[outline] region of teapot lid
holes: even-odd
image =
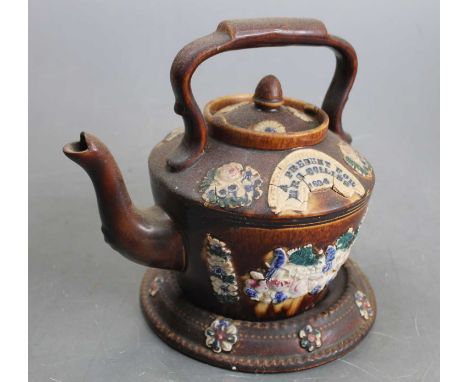
[[[222,97],[208,103],[205,109],[205,116],[209,125],[210,134],[216,138],[233,145],[258,149],[275,150],[282,150],[296,147],[313,145],[319,143],[326,137],[329,121],[327,114],[322,110],[314,105],[290,98],[283,97],[281,85],[278,79],[272,75],[268,75],[260,80],[253,95],[246,94]]]

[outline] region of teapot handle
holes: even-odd
[[[221,22],[213,33],[193,41],[180,50],[173,62],[171,69],[171,82],[176,101],[174,108],[175,112],[183,117],[185,128],[185,133],[180,145],[167,161],[169,168],[173,171],[180,171],[190,166],[203,154],[207,139],[206,121],[193,95],[191,87],[191,78],[197,67],[208,58],[225,51],[261,47],[299,45],[326,46],[334,51],[336,58],[336,68],[333,78],[323,101],[322,108],[328,114],[330,121],[329,128],[347,142],[351,142],[351,136],[343,130],[341,121],[342,113],[357,72],[357,56],[352,46],[344,40],[328,33],[325,26],[321,21],[313,19],[285,18],[229,20]]]

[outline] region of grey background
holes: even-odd
[[[30,381],[220,381],[259,380],[278,381],[435,381],[439,379],[439,39],[438,5],[436,1],[381,0],[325,1],[165,1],[96,1],[30,0],[30,88],[29,175],[30,185],[29,334],[30,338],[29,365]],[[168,76],[173,57],[184,44],[215,29],[221,19],[261,16],[293,16],[322,18],[331,33],[344,37],[355,46],[360,60],[359,73],[344,114],[344,127],[354,135],[354,145],[370,159],[378,179],[368,216],[352,254],[370,278],[377,296],[379,312],[374,329],[360,346],[340,360],[314,370],[287,375],[259,376],[230,372],[205,365],[181,355],[161,342],[145,324],[138,305],[138,287],[144,269],[115,254],[102,240],[92,185],[83,171],[61,154],[62,145],[77,138],[81,130],[93,132],[109,145],[121,166],[135,203],[144,207],[152,203],[146,161],[150,150],[167,132],[181,125],[181,119],[172,112],[173,98]],[[221,95],[252,91],[263,74],[274,73],[281,79],[285,94],[320,104],[334,69],[333,53],[321,48],[292,47],[231,52],[214,58],[198,69],[192,85],[200,103]]]

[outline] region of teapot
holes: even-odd
[[[170,78],[176,101],[174,109],[184,120],[184,129],[175,129],[154,147],[149,157],[149,169],[155,205],[147,209],[139,209],[132,203],[119,169],[108,148],[94,135],[82,131],[79,140],[62,148],[66,156],[84,168],[93,182],[97,197],[104,238],[114,249],[129,259],[149,267],[143,279],[140,296],[143,312],[149,324],[162,339],[181,352],[208,363],[233,370],[264,373],[297,370],[317,366],[335,359],[351,349],[368,333],[375,319],[376,303],[370,284],[349,255],[367,209],[374,183],[374,172],[369,162],[350,145],[351,136],[342,129],[342,113],[357,72],[357,56],[351,45],[344,40],[328,33],[323,23],[315,19],[271,18],[222,21],[213,33],[189,43],[176,56],[171,67]],[[271,74],[262,78],[253,93],[223,96],[208,103],[202,112],[191,90],[191,77],[201,63],[219,53],[233,50],[290,45],[327,46],[336,54],[336,70],[321,107],[284,95],[279,80]]]

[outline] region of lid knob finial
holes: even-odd
[[[273,75],[267,75],[261,79],[256,88],[253,100],[257,107],[266,110],[274,110],[278,108],[282,105],[284,101],[283,97],[282,88],[279,80]]]

